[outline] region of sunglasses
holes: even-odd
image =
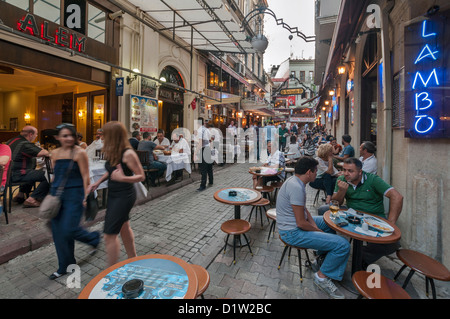
[[[55,128],[58,130],[60,130],[64,128],[74,127],[74,125],[70,123],[63,123],[59,125]]]

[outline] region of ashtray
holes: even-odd
[[[228,195],[231,196],[237,196],[237,192],[235,191],[229,191]]]
[[[346,218],[349,223],[356,224],[360,224],[361,222],[361,218],[354,216],[349,216]]]
[[[143,290],[144,288],[144,283],[142,280],[138,279],[133,279],[124,283],[122,287],[122,291],[126,299],[132,299],[138,297]]]

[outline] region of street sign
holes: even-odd
[[[280,90],[280,95],[299,95],[304,93],[304,89],[302,88],[292,88],[288,89],[284,89]]]

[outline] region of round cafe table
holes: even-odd
[[[355,226],[349,223],[347,226],[341,227],[336,225],[330,216],[331,212],[327,211],[323,216],[325,222],[330,228],[343,235],[353,238],[352,268],[352,274],[362,269],[362,246],[363,242],[367,242],[379,244],[391,244],[397,242],[401,237],[401,231],[396,225],[381,217],[376,215],[362,212],[365,216],[371,216],[377,218],[393,227],[395,229],[392,233],[379,236],[376,237],[360,233],[355,230]]]
[[[78,299],[125,299],[122,290],[123,284],[133,279],[141,279],[144,283],[144,289],[136,299],[193,299],[197,296],[198,282],[194,269],[188,263],[177,257],[159,254],[152,254],[131,258],[118,263],[106,269],[91,280],[81,292]]]
[[[248,188],[240,188],[224,188],[219,190],[214,193],[214,199],[222,203],[230,205],[234,205],[235,209],[235,219],[240,219],[240,209],[241,205],[249,205],[255,202],[260,200],[262,196],[260,192],[256,190]],[[236,191],[236,196],[230,196],[229,193],[231,191]]]
[[[272,176],[280,175],[282,172],[283,171],[273,168],[265,167],[261,167],[260,172],[258,173],[253,170],[249,170],[249,173],[253,175],[265,177]]]

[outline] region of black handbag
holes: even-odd
[[[97,214],[99,209],[97,200],[93,191],[87,196],[86,200],[85,217],[86,221],[93,221],[95,218]]]

